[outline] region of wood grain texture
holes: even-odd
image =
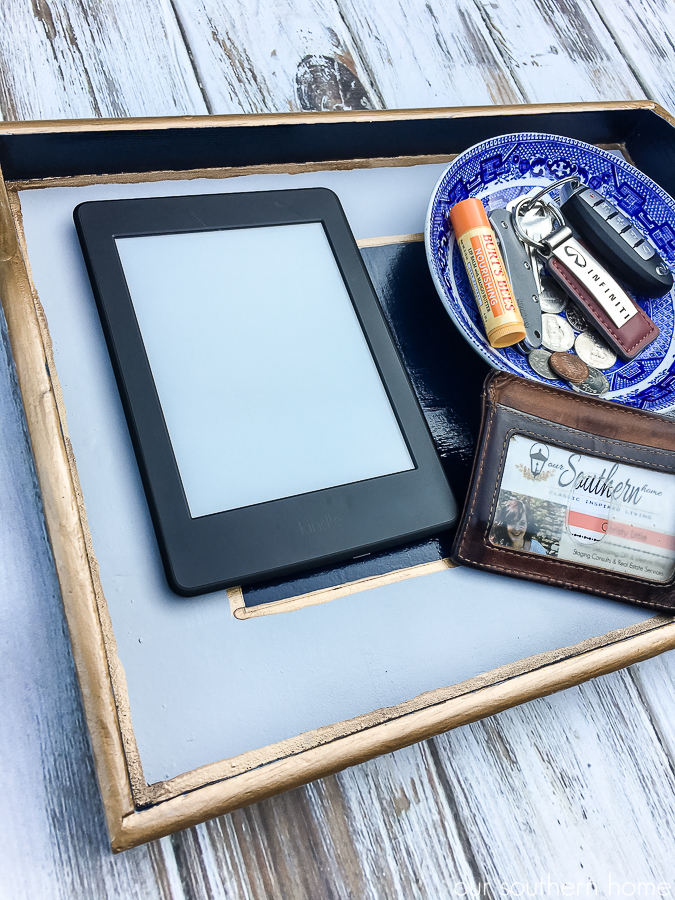
[[[675,111],[675,2],[671,0],[593,0],[594,5],[625,59],[631,67],[647,96],[656,100],[668,110]]]
[[[675,652],[672,651],[646,663],[639,663],[629,670],[643,703],[651,718],[658,739],[675,767]]]
[[[548,102],[568,100],[572,97],[578,100],[631,99],[644,97],[643,90],[606,28],[590,0],[545,0],[524,3],[519,0],[475,0],[482,16],[485,29],[492,37],[521,93],[528,102]]]
[[[288,897],[294,900],[314,900],[318,898],[365,898],[367,886],[355,846],[350,835],[343,795],[335,778],[330,777],[304,789],[294,791],[170,837],[171,849],[182,877],[185,895],[190,898],[209,896],[214,898],[237,897],[261,900],[272,897]]]
[[[92,116],[121,116],[191,114],[206,112],[206,106],[169,0],[28,0],[4,0],[0,6],[0,108],[5,119],[78,118]]]
[[[673,653],[456,731],[114,858],[110,852],[77,686],[16,385],[0,330],[0,598],[3,707],[0,752],[5,779],[0,820],[1,896],[9,898],[246,898],[441,898],[458,896],[454,885],[547,879],[594,880],[600,896],[608,896],[608,878],[673,880],[675,657]],[[439,22],[438,36],[460,61],[457,66],[429,44],[431,12],[404,2],[352,10],[351,2],[266,7],[238,4],[228,20],[222,3],[189,0],[175,4],[214,111],[284,110],[352,102],[422,106],[437,86],[428,84],[428,56],[450,73],[457,91],[487,90],[491,58],[496,59],[495,82],[529,100],[590,99],[650,95],[668,103],[671,73],[671,6],[662,0],[595,2],[629,61],[622,62],[588,3],[475,0],[481,18],[476,39],[487,55],[475,64],[476,86],[459,84],[459,72],[468,65],[450,22],[456,10],[477,21],[468,4],[432,5]],[[0,105],[6,117],[192,113],[205,109],[187,52],[165,2],[94,0],[4,0],[0,12]],[[364,90],[349,92],[349,77],[331,59],[356,72]],[[277,70],[273,53],[278,33],[283,60]],[[304,87],[296,82],[298,66],[306,57]],[[398,84],[402,67],[415,91]]]
[[[549,872],[555,881],[593,882],[601,896],[608,896],[608,875],[627,881],[671,882],[675,876],[675,841],[670,824],[675,814],[675,783],[671,758],[660,743],[651,719],[627,670],[508,712],[435,739],[483,878],[491,882],[537,881]]]
[[[273,15],[266,12],[263,4],[232,0],[225,4],[217,0],[173,0],[180,23],[209,102],[209,111],[213,113],[286,111],[295,110],[370,109],[382,105],[374,85],[370,80],[334,0],[275,0]]]
[[[377,85],[384,104],[391,108],[414,108],[427,106],[503,104],[522,102],[524,98],[490,35],[486,30],[479,10],[473,0],[392,0],[388,3],[364,3],[357,0],[338,0],[344,18]]]

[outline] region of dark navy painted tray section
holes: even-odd
[[[449,481],[459,505],[463,503],[467,491],[480,422],[480,398],[483,380],[490,368],[469,346],[449,319],[439,299],[427,266],[424,244],[420,241],[364,248],[362,254],[399,351],[425,415]],[[306,572],[291,579],[263,582],[243,589],[245,606],[257,606],[448,557],[454,532],[450,530],[433,538],[367,556],[353,561]]]

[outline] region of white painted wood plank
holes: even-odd
[[[304,789],[296,790],[174,836],[172,842],[184,876],[189,896],[236,897],[264,900],[270,897],[287,897],[298,900],[366,898],[366,886],[347,827],[340,789],[334,778],[327,778]]]
[[[76,897],[173,898],[182,900],[182,894],[162,889],[171,882],[162,858],[145,847],[114,858],[110,850],[54,567],[46,535],[20,397],[8,350],[6,325],[0,309],[0,635],[0,670],[2,677],[2,726],[0,730],[0,770],[4,774],[0,802],[0,897],[69,900]]]
[[[670,759],[675,770],[675,650],[655,658],[631,667],[630,674],[635,682],[644,704],[651,716],[657,735]]]
[[[675,875],[675,835],[671,826],[675,816],[675,778],[670,760],[659,741],[629,673],[624,671],[518,708],[435,739],[483,878],[492,883],[536,882],[550,874],[553,882],[594,883],[600,896],[609,896],[609,876],[622,884],[673,882]],[[573,896],[586,896],[584,887]]]
[[[675,2],[671,0],[593,0],[594,5],[614,38],[623,56],[633,69],[647,95],[661,104],[671,112],[675,112]]]
[[[632,99],[644,97],[644,92],[604,25],[590,0],[475,0],[484,22],[521,92],[528,102],[554,102]]]
[[[457,824],[452,802],[438,777],[433,745],[424,743],[358,767],[171,837],[171,841],[188,897],[245,898],[291,897],[295,900],[323,898],[376,900],[450,896],[450,887],[460,881],[472,883],[476,876],[469,847],[465,845],[461,822]]]
[[[175,0],[174,4],[197,70],[209,100],[210,111],[214,113],[284,111],[304,109],[364,109],[378,107],[381,103],[360,60],[334,0],[275,0],[273,9],[241,0]]]
[[[169,0],[31,0],[4,0],[0,6],[0,105],[5,119],[77,118],[95,116],[134,116],[206,113],[207,109]]]
[[[392,0],[386,3],[365,3],[358,0],[338,0],[345,19],[387,107],[396,108],[506,104],[522,102],[523,97],[483,23],[480,12],[472,0]]]
[[[642,893],[675,880],[675,837],[670,826],[675,812],[675,775],[629,673],[623,672],[530,704],[365,764],[171,838],[189,897],[248,897],[291,896],[296,900],[323,897],[398,900],[460,896],[464,892],[495,897],[523,893],[554,896],[566,881],[574,885],[574,896],[610,896],[610,879],[626,897],[642,881]]]
[[[405,900],[409,898],[442,898],[452,896],[454,884],[473,884],[479,876],[472,848],[467,841],[463,823],[458,816],[454,797],[446,791],[442,780],[444,775],[435,762],[436,748],[431,741],[386,756],[354,769],[347,770],[338,776],[348,814],[349,828],[364,874],[367,887],[366,897]]]

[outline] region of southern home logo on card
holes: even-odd
[[[549,447],[545,444],[537,442],[532,444],[529,451],[529,468],[527,464],[516,464],[515,467],[527,481],[535,481],[542,482],[555,475],[554,469],[545,469],[549,460],[550,452]]]
[[[530,467],[533,477],[536,478],[541,474],[549,458],[550,453],[546,444],[536,443],[538,444],[533,444],[530,450]]]
[[[588,472],[582,468],[582,459],[591,464],[602,465],[602,461],[596,461],[577,453],[569,453],[565,462],[550,460],[550,450],[548,445],[539,442],[531,444],[529,451],[529,472],[523,464],[517,467],[527,479],[543,481],[557,474],[557,485],[562,488],[571,488],[572,493],[581,492],[594,497],[636,506],[644,495],[660,496],[661,492],[651,489],[648,483],[637,485],[631,482],[630,477],[617,476],[620,466],[617,462],[608,468],[606,464],[600,473]],[[557,454],[555,459],[559,459],[561,454]]]

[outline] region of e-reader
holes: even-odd
[[[448,528],[456,519],[456,506],[423,415],[402,364],[338,198],[328,189],[291,190],[90,202],[77,206],[74,216],[165,569],[172,590],[186,596],[278,576],[354,557]]]

